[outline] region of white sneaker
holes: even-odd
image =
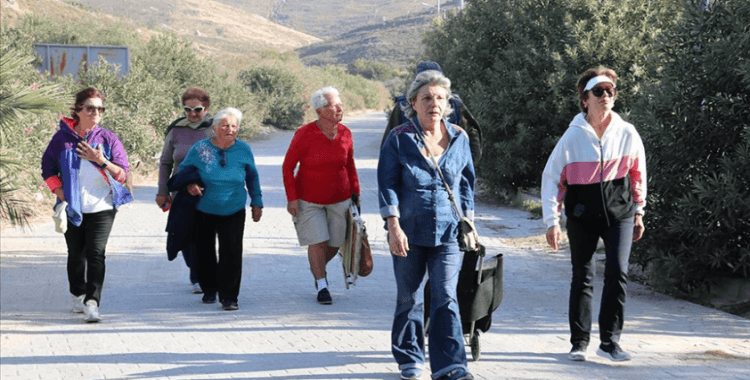
[[[85,295],[86,294],[78,296],[72,295],[73,303],[73,307],[72,312],[75,313],[83,313],[84,307],[84,303],[83,303],[85,296]]]
[[[101,319],[97,302],[97,301],[92,299],[87,301],[83,310],[84,314],[84,321],[88,323],[95,323],[100,321]]]
[[[192,284],[192,293],[195,294],[202,294],[203,292],[201,288],[199,283],[196,283]]]

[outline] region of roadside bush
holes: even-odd
[[[426,58],[438,62],[482,127],[484,134],[484,153],[478,171],[492,193],[510,200],[518,189],[538,187],[542,170],[552,149],[577,112],[576,80],[585,70],[600,65],[608,66],[618,72],[618,100],[615,110],[626,115],[639,84],[649,79],[655,69],[650,47],[658,31],[668,26],[675,1],[572,0],[568,1],[506,0],[480,0],[471,2],[465,10],[436,25],[425,37]]]
[[[383,63],[376,61],[359,58],[347,66],[347,71],[349,74],[356,75],[369,79],[384,82],[401,76],[399,70]]]
[[[657,49],[664,65],[658,82],[645,87],[633,114],[644,141],[648,157],[649,193],[645,235],[642,243],[635,245],[633,259],[650,270],[650,281],[661,288],[677,289],[685,293],[707,291],[712,277],[723,276],[750,277],[750,145],[750,2],[715,0],[707,11],[701,10],[699,1],[688,1],[685,6],[687,11],[674,32],[663,34]]]
[[[283,129],[292,129],[302,124],[305,110],[305,101],[302,85],[296,76],[284,67],[270,66],[256,66],[241,72],[238,76],[241,83],[260,100],[261,104],[265,105],[266,112],[263,118],[263,122]]]

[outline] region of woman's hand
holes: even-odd
[[[98,145],[97,149],[92,148],[86,141],[82,141],[77,144],[76,150],[79,158],[85,159],[90,161],[94,163],[100,167],[106,160],[104,156],[101,143]]]
[[[409,250],[408,240],[397,219],[395,216],[387,217],[388,227],[388,240],[391,253],[396,256],[402,257],[406,257]]]
[[[162,194],[157,194],[155,198],[156,203],[159,207],[163,207],[167,202],[171,202],[171,198],[169,194],[165,194],[161,195]]]
[[[251,209],[252,220],[255,222],[259,222],[262,216],[262,208],[257,206],[252,206]]]
[[[287,210],[294,218],[298,217],[299,213],[299,200],[292,200],[294,201],[289,201],[287,205]]]
[[[557,251],[559,247],[559,244],[562,238],[562,234],[559,226],[555,225],[556,226],[549,227],[546,233],[546,239],[548,243],[552,248],[553,250]]]
[[[195,183],[192,183],[187,186],[187,189],[188,193],[194,196],[202,196],[203,194],[202,190],[203,190],[199,185]]]
[[[634,219],[634,223],[633,240],[635,242],[639,241],[642,237],[645,230],[645,226],[642,221],[642,214],[636,214]]]
[[[59,201],[66,201],[63,188],[62,186],[58,187],[52,192],[61,200]]]

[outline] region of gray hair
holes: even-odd
[[[453,112],[453,109],[448,101],[452,94],[450,87],[451,83],[449,79],[443,75],[440,71],[434,70],[427,70],[419,73],[411,84],[406,94],[407,101],[401,107],[406,117],[410,118],[414,117],[416,113],[411,104],[411,100],[417,97],[418,93],[426,86],[433,85],[437,85],[446,90],[446,101],[447,105],[442,116],[445,117]]]
[[[328,106],[328,100],[325,95],[340,96],[340,94],[338,90],[332,86],[327,86],[318,90],[313,93],[311,101],[313,109],[316,110]]]
[[[221,110],[214,115],[212,126],[218,126],[221,120],[225,119],[229,116],[234,116],[237,120],[238,127],[241,123],[242,119],[242,112],[238,109],[230,107]]]

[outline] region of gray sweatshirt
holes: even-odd
[[[169,179],[179,167],[190,149],[196,142],[214,136],[212,129],[210,127],[212,119],[208,113],[200,123],[189,123],[186,118],[178,119],[171,127],[166,135],[160,161],[157,195],[163,195],[168,194],[167,183]]]

